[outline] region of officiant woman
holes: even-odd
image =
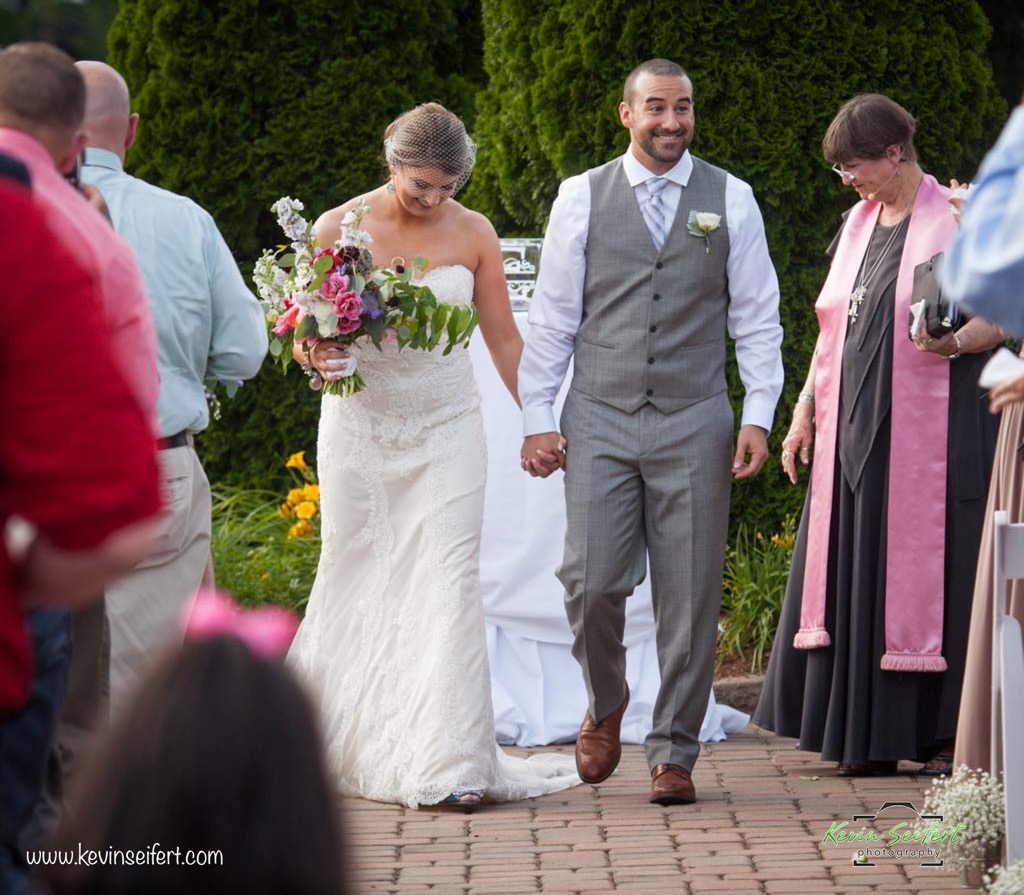
[[[946,204],[949,191],[919,167],[913,142],[916,122],[909,112],[885,95],[871,94],[851,98],[832,120],[823,141],[823,155],[838,176],[859,195],[830,248],[831,268],[815,306],[821,334],[783,446],[782,466],[795,484],[799,466],[813,465],[782,612],[755,723],[800,741],[798,746],[837,763],[840,776],[895,774],[899,759],[924,763],[923,774],[948,773],[955,736],[976,562],[997,425],[977,384],[978,373],[1003,333],[979,317],[944,335],[920,330],[910,340],[909,306],[938,288],[932,260],[951,242],[957,226]]]

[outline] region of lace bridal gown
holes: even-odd
[[[486,800],[511,801],[550,793],[579,784],[572,756],[549,754],[523,759],[506,756],[496,744],[478,567],[487,455],[479,399],[468,351],[460,347],[449,354],[367,346],[353,347],[367,389],[353,397],[323,397],[318,443],[323,543],[318,569],[305,616],[288,659],[312,685],[319,699],[330,767],[343,793],[412,806],[437,803],[454,791],[484,790]],[[474,274],[462,265],[431,268],[423,278],[441,302],[469,305],[473,295]]]

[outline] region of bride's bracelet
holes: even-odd
[[[305,352],[306,357],[306,361],[300,361],[300,367],[309,379],[309,385],[310,389],[317,391],[321,389],[323,385],[323,379],[321,374],[312,364],[312,350],[316,343],[314,342],[312,346],[307,344]]]

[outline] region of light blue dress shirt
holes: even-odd
[[[946,256],[942,271],[944,287],[953,301],[962,305],[971,312],[1003,327],[1016,337],[1024,337],[1024,107],[1018,107],[1011,116],[1001,136],[982,164],[976,181],[970,189],[959,232]]]
[[[211,216],[192,200],[151,185],[124,172],[119,156],[103,149],[87,148],[81,175],[82,182],[97,187],[109,207],[114,228],[134,249],[149,298],[157,334],[160,382],[158,409],[162,438],[187,430],[198,433],[208,425],[209,415],[203,380],[212,377],[226,382],[251,378],[258,372],[269,345],[262,309],[246,285],[225,242]]]

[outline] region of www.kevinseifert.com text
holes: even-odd
[[[189,866],[223,866],[223,853],[219,850],[194,851],[177,848],[165,848],[156,843],[143,850],[127,850],[108,848],[104,850],[87,849],[81,843],[76,849],[26,851],[26,862],[32,866]]]

